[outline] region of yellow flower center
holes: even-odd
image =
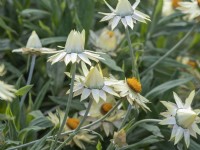
[[[130,78],[128,78],[127,81],[128,86],[133,90],[138,93],[141,93],[142,89],[141,83],[134,77]]]
[[[180,0],[172,0],[172,6],[174,9],[178,7],[179,6],[178,2],[179,4]]]
[[[197,67],[197,63],[194,61],[193,60],[189,60],[187,63],[187,65],[192,66],[190,67],[196,68]]]
[[[198,5],[200,8],[200,0],[197,0]]]
[[[77,128],[80,122],[79,119],[75,118],[68,118],[66,124],[69,128],[73,130]]]
[[[107,31],[107,36],[108,34],[111,39],[114,35],[114,32],[112,31]]]
[[[113,106],[112,105],[111,103],[104,103],[103,105],[102,103],[101,109],[101,113],[104,115],[111,110]]]

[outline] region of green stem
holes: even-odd
[[[52,145],[50,150],[55,150],[55,147],[59,138],[64,127],[68,116],[71,104],[71,103],[73,96],[74,81],[76,72],[76,63],[74,63],[72,67],[72,72],[71,70],[72,77],[70,87],[70,91],[67,103],[64,117],[60,128],[55,139],[55,141],[53,145]]]
[[[114,112],[115,109],[120,105],[121,101],[118,101],[116,105],[105,115],[101,118],[92,123],[87,125],[83,127],[81,127],[81,129],[85,129],[97,124],[106,118],[113,112]],[[37,142],[41,140],[42,139],[40,139],[24,144],[10,148],[6,149],[9,150],[14,150],[25,147],[32,145]],[[72,131],[68,131],[61,133],[61,136],[64,136],[74,132],[76,130],[70,130]],[[53,138],[55,136],[49,136],[47,139]]]
[[[131,112],[132,106],[133,105],[129,104],[127,112],[125,116],[119,129],[117,130],[119,131],[123,128]]]
[[[152,69],[157,65],[164,59],[177,49],[189,36],[193,31],[195,29],[196,25],[196,23],[183,38],[173,47],[164,55],[161,57],[149,67],[140,74],[143,75]]]
[[[135,65],[134,67],[135,62],[134,64],[133,62],[135,58],[134,57],[134,49],[132,47],[130,36],[128,28],[129,27],[125,28],[127,41],[128,41],[128,44],[130,51],[131,60],[132,72],[133,77],[135,74],[135,70],[134,72],[135,68],[134,70]]]
[[[134,124],[132,124],[134,125],[130,127],[127,132],[127,135],[131,132],[139,125],[143,123],[150,122],[159,122],[162,120],[156,119],[145,119],[141,120],[137,122]]]
[[[55,150],[59,150],[63,148],[61,147],[64,147],[66,144],[67,143],[72,140],[75,135],[79,132],[81,127],[86,120],[88,116],[88,114],[90,110],[93,100],[94,99],[90,98],[89,104],[83,117],[80,123],[73,133]]]
[[[26,84],[26,85],[30,85],[32,78],[34,67],[35,67],[36,55],[33,55],[32,58],[29,72],[28,78]],[[21,99],[20,103],[20,107],[21,109],[23,105],[27,95],[27,92]]]

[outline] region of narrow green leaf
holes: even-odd
[[[32,85],[27,85],[19,89],[16,93],[17,96],[22,96],[26,94],[26,93],[30,91],[30,89],[34,86]]]

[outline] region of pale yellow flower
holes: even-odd
[[[150,17],[147,15],[137,10],[136,9],[140,2],[140,0],[136,0],[136,2],[131,6],[130,2],[127,0],[118,0],[118,5],[117,3],[116,9],[114,9],[104,0],[105,3],[111,11],[113,13],[102,13],[102,12],[100,13],[106,16],[102,18],[101,21],[106,21],[110,20],[110,22],[112,30],[117,26],[120,20],[126,29],[129,26],[132,30],[137,21],[141,22],[146,23],[146,19],[148,21],[150,21]]]
[[[80,149],[84,149],[85,150],[86,148],[84,144],[84,142],[88,143],[89,144],[93,144],[95,143],[94,139],[97,137],[94,135],[89,134],[87,131],[80,131],[79,133],[74,136],[72,140],[68,143],[65,145],[70,145],[72,146],[77,145]],[[72,118],[67,118],[66,125],[64,127],[63,132],[75,130],[78,126],[80,122],[80,118],[74,117]],[[58,111],[59,113],[59,119],[58,116],[57,115],[50,112],[48,117],[53,124],[57,127],[61,126],[59,125],[61,124],[59,123],[63,121],[64,117],[64,112],[60,111]],[[68,138],[68,135],[66,135],[64,136],[63,137],[64,140]],[[59,120],[60,117],[60,121],[59,122]]]
[[[200,134],[200,130],[198,127],[197,123],[200,123],[200,119],[198,116],[200,112],[200,110],[194,110],[191,108],[191,104],[195,95],[195,91],[192,91],[188,97],[185,101],[185,105],[176,93],[173,93],[176,104],[175,104],[171,102],[162,101],[162,104],[168,109],[167,112],[164,112],[160,114],[165,117],[167,118],[163,120],[160,123],[160,124],[165,125],[169,125],[173,127],[173,128],[170,140],[174,140],[174,144],[176,144],[184,137],[185,142],[188,148],[190,144],[190,135],[196,138],[196,133]]]
[[[116,56],[115,49],[116,51],[117,46],[119,46],[119,45],[122,40],[124,36],[124,34],[123,33],[122,35],[118,29],[116,29],[113,31],[110,30],[106,28],[104,28],[96,32],[90,31],[90,42],[95,46],[97,51],[101,51],[102,52],[107,53],[113,56]]]
[[[26,54],[39,55],[49,53],[55,52],[55,50],[53,49],[46,48],[42,47],[42,46],[41,42],[36,32],[34,31],[33,31],[27,42],[26,47],[21,48],[17,49],[15,49],[11,52],[22,52],[22,54]]]

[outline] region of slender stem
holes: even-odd
[[[141,120],[137,122],[134,124],[132,124],[134,125],[130,127],[127,132],[127,135],[131,132],[139,125],[143,123],[150,122],[159,122],[162,120],[156,119],[145,119]]]
[[[174,46],[166,53],[150,66],[140,74],[143,75],[152,69],[157,65],[164,59],[177,49],[188,37],[193,31],[195,29],[196,25],[196,23],[183,38]]]
[[[97,124],[106,118],[113,112],[114,112],[115,109],[120,105],[121,101],[118,101],[116,105],[105,115],[101,118],[92,123],[87,125],[83,127],[81,127],[81,129],[85,129]],[[14,150],[25,147],[32,145],[37,142],[41,140],[42,139],[40,139],[27,143],[17,146],[10,148],[6,149],[9,150]],[[72,131],[68,131],[61,133],[61,136],[67,135],[74,132],[76,130],[70,130]],[[53,138],[55,136],[49,136],[47,139]]]
[[[81,127],[86,120],[88,116],[88,114],[90,110],[93,100],[94,99],[90,98],[89,104],[83,117],[80,123],[73,133],[55,150],[59,150],[63,148],[61,147],[64,147],[66,144],[67,143],[72,140],[75,135],[79,132]]]
[[[118,131],[122,129],[126,122],[131,112],[132,106],[129,104],[126,115],[125,116],[119,129],[118,130]]]
[[[126,37],[128,41],[128,44],[130,51],[131,60],[132,72],[133,77],[135,74],[135,72],[134,69],[135,71],[134,67],[135,67],[133,62],[135,58],[134,57],[134,49],[132,47],[130,36],[128,28],[125,28],[126,33]]]
[[[28,78],[26,84],[27,85],[29,85],[31,82],[34,68],[35,67],[36,55],[33,55],[32,58],[29,72]],[[21,99],[20,104],[21,109],[23,105],[26,97],[27,96],[27,92]]]
[[[55,141],[50,150],[54,150],[57,143],[58,139],[60,136],[66,122],[66,120],[68,116],[70,108],[73,95],[74,82],[76,71],[76,63],[74,63],[72,67],[72,71],[71,72],[72,76],[70,88],[70,91],[67,103],[64,117],[60,128],[59,129],[59,130],[55,139]]]

